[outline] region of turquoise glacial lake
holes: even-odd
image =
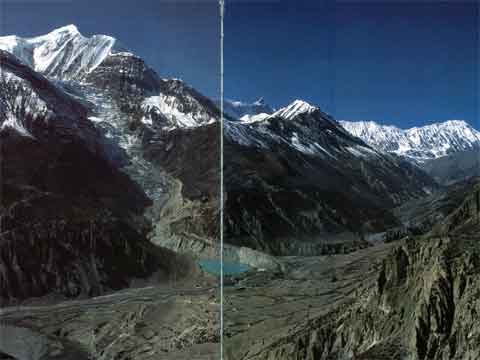
[[[251,268],[249,266],[241,263],[223,262],[223,271],[224,275],[233,275],[242,273],[247,271]],[[216,275],[220,275],[221,269],[221,265],[220,261],[216,260],[200,260],[198,262],[201,268],[205,271],[212,274]]]

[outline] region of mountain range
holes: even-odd
[[[274,111],[272,107],[266,103],[263,98],[259,98],[259,99],[252,103],[245,102],[225,99],[223,104],[224,112],[228,116],[233,119],[244,121],[249,121],[251,117],[260,115],[265,114],[270,114]],[[216,103],[220,109],[220,103],[218,99]]]
[[[178,251],[198,253],[200,247],[206,257],[216,253],[216,236],[218,232],[219,110],[215,103],[179,79],[163,79],[140,58],[111,37],[103,34],[85,38],[73,24],[34,38],[1,37],[3,82],[10,84],[3,100],[14,104],[4,115],[1,127],[3,133],[13,133],[19,143],[43,141],[48,147],[52,142],[80,141],[85,149],[130,181],[144,201],[139,210],[150,242]],[[361,247],[364,233],[382,231],[398,222],[390,208],[438,189],[436,181],[424,171],[437,172],[429,167],[419,168],[418,163],[463,151],[473,151],[478,145],[479,133],[464,122],[454,121],[406,130],[376,124],[339,122],[314,105],[298,100],[276,111],[261,98],[253,103],[226,101],[225,143],[226,237],[231,244],[250,247],[276,254],[284,254],[292,251],[318,253],[330,249],[323,239],[342,234]],[[26,185],[38,188],[37,177],[23,179]],[[20,106],[11,100],[19,96],[26,99]],[[24,171],[12,177],[26,176]],[[471,169],[466,165],[466,178]]]
[[[466,179],[472,176],[480,175],[479,159],[480,143],[480,132],[463,120],[449,120],[442,122],[406,129],[401,129],[392,125],[384,125],[371,121],[339,121],[339,124],[352,134],[371,146],[381,151],[391,153],[402,157],[425,170],[438,182],[445,185]],[[244,123],[261,121],[275,112],[262,98],[262,107],[258,108],[252,105],[259,103],[250,104],[239,101],[225,101],[225,108],[228,109],[233,105],[246,110],[235,118]]]
[[[380,232],[397,223],[390,209],[410,199],[423,196],[435,190],[437,185],[426,173],[402,158],[376,149],[349,133],[333,118],[316,107],[301,100],[296,101],[257,121],[225,121],[225,186],[227,197],[225,206],[226,220],[226,239],[234,244],[258,248],[275,254],[310,253],[320,253],[358,246],[362,246],[363,233]],[[336,241],[342,236],[346,241]]]
[[[218,259],[221,206],[224,213],[225,256],[252,267],[238,288],[233,277],[228,292],[241,299],[227,316],[238,316],[240,325],[235,330],[226,322],[227,339],[245,332],[227,346],[227,358],[235,359],[238,352],[254,352],[253,358],[277,358],[288,352],[294,358],[306,358],[307,351],[322,359],[361,354],[361,358],[383,358],[385,348],[413,352],[420,359],[464,356],[459,344],[470,351],[469,336],[479,336],[468,327],[479,319],[474,311],[478,280],[478,179],[469,179],[478,172],[479,132],[463,121],[451,121],[405,130],[369,122],[340,122],[315,105],[298,99],[276,111],[261,98],[253,103],[226,100],[224,125],[224,203],[220,205],[220,111],[217,103],[179,79],[162,78],[138,56],[108,35],[83,36],[73,24],[37,37],[0,36],[0,138],[1,142],[0,267],[0,303],[2,307],[40,299],[51,305],[59,300],[78,299],[48,311],[41,307],[9,310],[6,315],[14,325],[46,332],[52,343],[83,352],[84,358],[128,358],[151,359],[193,346],[219,343],[214,293],[217,277],[207,277],[197,261]],[[187,278],[190,288],[167,292],[165,284]],[[263,320],[244,322],[255,315],[251,309],[260,309]],[[199,288],[198,279],[210,284],[210,288]],[[260,338],[249,331],[261,327]],[[273,266],[257,272],[260,263]],[[131,290],[137,283],[153,285]],[[279,320],[278,311],[285,316],[285,327]],[[128,342],[119,340],[128,332]]]
[[[368,143],[384,151],[391,152],[408,158],[415,162],[422,163],[429,160],[438,158],[462,151],[479,149],[480,143],[480,132],[475,129],[464,121],[458,120],[451,120],[440,123],[437,123],[420,127],[415,127],[404,130],[394,126],[381,125],[371,121],[359,122],[355,122],[341,121],[342,126],[354,135],[359,137]]]
[[[361,138],[368,143],[384,151],[396,154],[423,168],[440,184],[446,185],[475,176],[480,175],[479,159],[480,155],[480,132],[463,120],[451,120],[443,122],[404,130],[394,126],[381,125],[371,121],[361,122],[354,122],[342,121],[341,124],[352,134]]]
[[[184,262],[165,249],[174,247],[184,239],[194,238],[208,248],[215,249],[217,231],[218,135],[215,124],[220,112],[210,100],[178,79],[162,79],[138,57],[119,45],[114,38],[103,35],[84,37],[75,26],[69,25],[42,36],[31,38],[8,36],[0,38],[1,95],[2,181],[3,194],[1,211],[2,233],[1,251],[11,260],[1,275],[1,299],[6,303],[53,292],[63,296],[77,296],[83,294],[96,294],[126,286],[136,277],[147,277],[159,270],[167,276],[182,276],[176,265]],[[36,262],[31,263],[25,253],[36,254]],[[189,156],[192,148],[197,148],[200,157]],[[192,136],[191,128],[202,127]],[[158,248],[159,243],[169,243]]]

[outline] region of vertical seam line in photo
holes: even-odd
[[[223,312],[223,247],[224,222],[223,224],[224,216],[224,188],[223,167],[224,163],[223,150],[223,132],[224,120],[223,116],[224,88],[224,59],[223,55],[224,35],[224,13],[225,5],[224,0],[219,0],[220,12],[220,359],[223,360],[223,337],[224,333]]]

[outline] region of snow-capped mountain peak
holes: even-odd
[[[126,52],[117,43],[116,39],[110,36],[104,35],[95,35],[89,38],[83,36],[75,25],[70,24],[66,26],[56,29],[44,35],[28,38],[23,38],[16,36],[10,36],[0,37],[0,49],[5,50],[13,54],[23,62],[35,70],[40,72],[47,76],[63,79],[71,79],[85,74],[91,72],[101,64],[107,56],[120,51]]]
[[[264,99],[265,98],[261,97],[253,103],[254,105],[261,106],[266,104]]]
[[[394,153],[411,159],[416,162],[422,162],[426,160],[442,157],[458,151],[469,150],[476,148],[480,146],[480,132],[475,129],[466,122],[462,120],[451,120],[443,122],[407,129],[401,129],[395,126],[387,125],[382,125],[372,121],[362,121],[356,122],[340,121],[341,125],[348,131],[373,146],[385,151]]]
[[[239,120],[243,123],[251,123],[260,122],[264,120],[270,116],[269,114],[265,113],[259,113],[261,114],[250,115],[246,115],[242,116]]]
[[[219,116],[218,109],[205,97],[179,79],[162,79],[141,58],[122,48],[114,37],[103,35],[83,36],[75,25],[67,25],[40,36],[25,38],[14,36],[0,37],[0,50],[13,55],[31,70],[44,76],[50,81],[69,94],[88,102],[91,113],[89,118],[111,138],[115,137],[121,148],[128,148],[133,142],[125,138],[118,129],[122,127],[126,116],[123,112],[135,113],[135,120],[132,128],[141,124],[153,132],[157,129],[170,129],[178,127],[192,127],[210,124],[216,121]]]
[[[77,27],[73,24],[69,24],[69,25],[64,26],[56,29],[50,32],[49,34],[68,33],[75,34],[79,34],[79,31]]]
[[[272,117],[281,117],[288,120],[292,119],[300,114],[309,114],[320,109],[317,107],[313,106],[306,102],[302,100],[296,100],[289,105],[285,107],[280,109],[273,114],[272,113]]]
[[[262,115],[262,118],[273,113],[274,112],[273,108],[266,103],[263,97],[261,97],[253,103],[233,100],[224,100],[224,112],[232,118],[232,119],[244,121],[254,121],[254,118],[258,118],[257,114],[258,115]],[[217,106],[220,107],[219,101],[217,101]]]

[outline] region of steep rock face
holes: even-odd
[[[361,140],[349,134],[332,118],[314,106],[299,100],[260,121],[252,123],[242,123],[227,121],[225,125],[225,140],[226,238],[229,243],[246,246],[276,254],[318,254],[350,250],[365,244],[361,233],[384,231],[388,227],[396,225],[397,221],[389,209],[409,199],[424,196],[427,191],[437,188],[435,183],[424,173],[400,158],[383,153],[368,146]]]
[[[261,359],[410,359],[415,360],[438,359],[475,359],[479,357],[480,330],[478,326],[480,303],[477,295],[480,288],[480,251],[478,233],[479,226],[476,195],[480,189],[477,184],[461,206],[447,217],[446,221],[427,237],[409,238],[398,244],[380,264],[372,263],[374,278],[367,277],[351,297],[327,314],[310,320],[297,331],[278,341],[255,358]]]
[[[143,188],[154,204],[146,214],[153,224],[153,232],[149,235],[154,243],[181,252],[200,253],[199,248],[207,244],[211,251],[218,252],[215,240],[218,234],[218,163],[219,159],[218,144],[219,129],[215,123],[221,115],[213,102],[185,83],[176,79],[162,79],[138,57],[122,53],[109,55],[86,79],[87,87],[80,85],[81,94],[95,105],[92,114],[96,124],[109,138],[113,138],[117,148],[112,151],[114,162]]]
[[[141,58],[129,53],[113,53],[104,58],[101,63],[92,71],[85,75],[84,82],[95,85],[96,87],[105,90],[109,90],[114,95],[144,95],[159,90],[158,81],[158,77],[154,71],[147,66]],[[125,101],[119,97],[117,101]]]
[[[460,151],[444,157],[430,160],[425,162],[424,168],[435,180],[441,184],[448,185],[465,180],[472,177],[480,176],[480,149],[470,150]]]

